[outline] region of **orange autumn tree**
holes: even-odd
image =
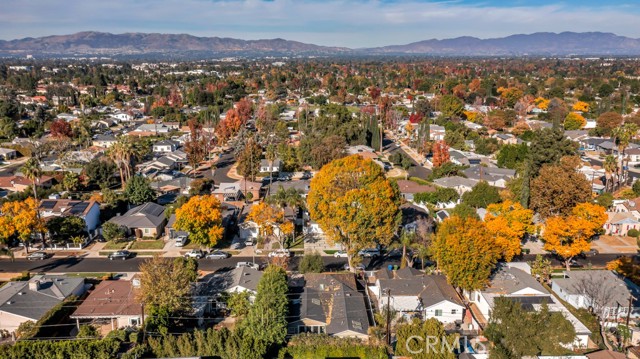
[[[487,213],[485,216],[484,221],[488,231],[494,238],[496,246],[500,248],[504,260],[509,261],[521,253],[521,241],[526,233],[533,234],[536,227],[533,224],[533,211],[522,207],[520,203],[508,200],[501,203],[492,204],[487,207]]]
[[[354,155],[335,160],[322,167],[312,180],[307,200],[307,205],[312,219],[317,221],[329,239],[342,245],[347,253],[349,266],[353,269],[353,257],[358,250],[380,244],[385,245],[389,244],[399,225],[401,218],[399,208],[401,203],[399,189],[386,178],[382,169],[371,160],[365,159],[358,155]]]
[[[254,222],[259,228],[259,234],[264,237],[272,236],[273,235],[277,238],[281,248],[285,247],[284,243],[288,237],[294,233],[294,224],[290,221],[285,220],[284,216],[284,212],[264,202],[253,205],[246,219],[246,221]]]
[[[212,195],[192,196],[186,203],[176,210],[176,216],[175,229],[188,232],[190,240],[203,246],[212,247],[222,238],[224,231],[222,224],[221,206],[219,200]]]
[[[432,150],[433,154],[432,161],[434,167],[439,167],[445,163],[449,162],[450,158],[449,151],[449,147],[446,142],[441,140],[442,141],[436,141],[433,145]]]
[[[589,112],[590,108],[589,104],[585,102],[581,101],[577,101],[572,107],[573,111],[585,112]]]
[[[33,233],[43,233],[45,229],[44,221],[39,215],[39,203],[34,199],[30,197],[22,201],[5,202],[0,209],[0,241],[6,242],[11,237],[16,236],[26,244],[30,242]]]
[[[606,211],[604,207],[595,204],[587,203],[580,203],[574,207],[570,215],[564,217],[560,216],[551,217],[546,220],[545,229],[543,235],[544,249],[548,251],[554,252],[559,256],[564,259],[566,269],[570,271],[570,263],[573,258],[582,253],[590,250],[590,240],[602,227],[605,223],[607,219]]]

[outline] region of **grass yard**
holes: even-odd
[[[164,248],[165,244],[166,243],[162,240],[144,240],[140,241],[137,241],[133,242],[129,249],[132,250],[150,250],[155,249],[160,250]]]
[[[107,242],[103,248],[103,249],[108,250],[118,250],[123,249],[127,246],[129,242],[124,241],[122,242],[116,242],[111,241]]]
[[[80,272],[76,273],[68,273],[64,275],[67,276],[72,277],[93,278],[102,278],[112,276],[112,273],[100,272]]]
[[[324,250],[323,252],[326,254],[331,255],[335,254],[335,253],[339,251],[337,250]]]

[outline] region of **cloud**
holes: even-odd
[[[604,31],[632,37],[640,37],[640,14],[636,7],[622,4],[601,6],[585,5],[588,1],[568,0],[564,3],[551,3],[535,6],[517,0],[515,6],[504,6],[488,0],[481,3],[465,1],[449,1],[441,2],[421,0],[398,1],[380,0],[274,0],[270,1],[252,0],[68,0],[61,2],[46,0],[3,0],[3,10],[0,14],[0,36],[5,39],[62,34],[91,30],[117,33],[134,32],[187,33],[202,36],[218,36],[251,39],[282,37],[288,39],[333,46],[363,47],[401,44],[433,38],[448,38],[460,36],[473,36],[484,38],[505,36],[516,33],[576,31]]]

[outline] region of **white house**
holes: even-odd
[[[117,112],[119,113],[112,114],[111,117],[113,117],[117,119],[122,122],[123,121],[127,121],[125,122],[131,121],[133,120],[133,116],[127,113],[123,112]]]
[[[163,140],[153,144],[153,152],[156,153],[168,153],[176,151],[180,144],[176,141],[170,140]]]
[[[281,171],[282,167],[282,161],[279,159],[274,160],[272,164],[270,160],[262,159],[260,163],[260,172],[267,173],[277,173]]]
[[[0,160],[4,160],[5,161],[15,159],[17,156],[17,151],[13,149],[4,148],[0,148]]]

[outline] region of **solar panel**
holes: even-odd
[[[41,207],[47,209],[53,209],[55,207],[56,203],[56,201],[44,201],[41,203]]]
[[[88,206],[88,203],[86,202],[81,202],[73,206],[70,212],[70,213],[75,214],[79,214],[84,212]]]

